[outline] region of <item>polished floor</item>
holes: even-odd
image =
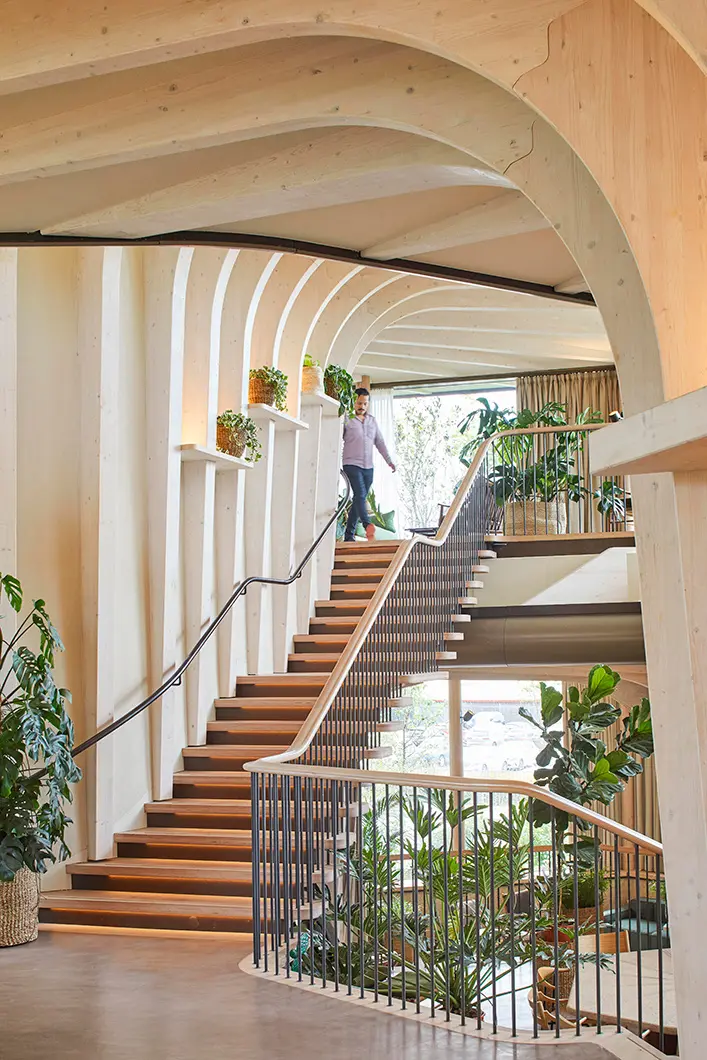
[[[242,943],[217,940],[42,932],[37,943],[0,951],[0,1060],[160,1060],[309,1060],[322,1056],[329,1060],[398,1060],[560,1060],[609,1060],[609,1054],[592,1043],[563,1046],[559,1055],[555,1046],[534,1047],[482,1042],[268,982],[240,971],[237,965],[247,951]]]

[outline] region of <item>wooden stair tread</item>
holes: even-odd
[[[362,599],[358,600],[354,599],[349,599],[347,600],[322,600],[316,601],[315,607],[328,608],[346,608],[358,605],[360,605],[362,609],[368,606],[370,601],[367,599]]]
[[[250,829],[230,829],[146,826],[129,832],[117,833],[114,840],[120,844],[140,844],[161,843],[172,846],[194,845],[205,846],[232,846],[251,847],[252,835]]]
[[[192,746],[183,748],[182,755],[189,758],[241,758],[254,761],[260,758],[286,751],[290,744],[212,744]]]
[[[320,677],[323,683],[329,677],[329,673],[322,673],[313,672],[304,674],[294,674],[290,673],[265,675],[255,675],[245,676],[237,678],[236,690],[240,684],[243,687],[250,685],[268,685],[272,684],[279,685],[300,685],[309,683],[313,683]],[[236,700],[241,699],[237,695]]]
[[[332,574],[332,578],[341,578],[345,579],[369,576],[378,580],[382,579],[385,573],[385,568],[381,566],[377,568],[353,567],[349,569],[340,569],[334,568]]]
[[[295,645],[313,645],[320,644],[326,647],[337,645],[343,650],[349,642],[351,634],[342,632],[340,633],[328,633],[296,635],[292,638]]]
[[[73,863],[67,865],[67,871],[70,875],[93,876],[126,876],[161,879],[168,878],[193,879],[207,879],[224,882],[249,882],[252,877],[252,863],[228,861],[224,862],[194,859],[174,860],[162,859],[117,857],[97,862]]]
[[[310,709],[314,706],[316,699],[312,697],[291,697],[244,697],[220,698],[215,701],[215,709],[237,707],[246,710],[252,707],[262,710],[268,706],[279,709],[285,708]]]
[[[210,786],[216,786],[228,783],[238,787],[250,787],[250,774],[240,771],[224,771],[210,770],[206,771],[184,770],[174,774],[173,784],[180,785],[191,785],[206,784]]]
[[[252,805],[250,798],[237,799],[219,798],[174,798],[145,804],[145,813],[182,813],[194,815],[203,813],[213,815],[229,815],[238,816],[251,813]]]
[[[300,662],[336,662],[341,656],[341,652],[301,652],[288,654],[288,661]]]
[[[248,919],[252,918],[252,899],[248,896],[212,896],[186,893],[180,894],[99,890],[69,890],[44,893],[40,900],[40,908],[101,910],[118,912],[127,910],[144,913],[181,914],[188,910],[194,915],[231,917],[235,915]]]

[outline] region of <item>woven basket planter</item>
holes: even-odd
[[[567,521],[565,503],[560,498],[557,502],[553,501],[547,502],[539,501],[509,502],[504,505],[504,524],[503,533],[511,536],[554,535],[565,534]]]
[[[322,368],[318,365],[314,366],[305,366],[302,370],[302,393],[309,394],[318,394],[320,395],[324,393],[324,377]]]
[[[261,404],[274,406],[275,390],[273,386],[257,378],[249,378],[249,390],[248,395],[249,403],[254,404]]]
[[[324,382],[324,391],[327,396],[335,400],[339,400],[339,395],[338,390],[333,380],[329,377],[325,377]]]
[[[10,883],[0,883],[0,947],[14,946],[37,940],[38,934],[39,876],[24,866],[16,874]]]
[[[245,430],[232,430],[217,424],[217,448],[219,451],[235,457],[240,457],[244,454],[247,438]]]

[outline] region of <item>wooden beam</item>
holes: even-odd
[[[373,199],[451,185],[511,186],[506,179],[457,150],[438,142],[378,128],[346,128],[342,129],[307,130],[276,138],[268,137],[241,145],[244,160],[191,179],[162,186],[135,198],[119,198],[112,205],[69,218],[45,229],[49,234],[67,233],[114,238],[138,238],[181,229],[233,225],[256,218]]]
[[[707,386],[601,429],[592,436],[590,451],[592,472],[596,474],[629,475],[669,472],[707,470]]]
[[[485,142],[485,163],[500,172],[532,148],[531,117],[525,105],[509,96],[499,100],[497,88],[475,74],[438,57],[379,42],[333,38],[323,51],[319,40],[282,40],[254,46],[247,51],[192,58],[126,73],[113,74],[53,90],[37,90],[30,98],[10,99],[5,107],[0,179],[14,180],[193,150],[309,126],[358,124],[394,126],[411,131],[424,131],[427,122],[434,124],[437,139],[450,140],[454,137]],[[460,126],[460,98],[468,114]],[[419,98],[426,98],[425,109],[420,109]]]
[[[458,247],[512,235],[536,231],[550,227],[550,223],[521,192],[506,192],[497,194],[488,201],[464,211],[423,226],[392,239],[386,240],[366,249],[364,253],[366,257],[383,260],[401,257],[413,257],[452,247]]]

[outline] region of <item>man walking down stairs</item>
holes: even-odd
[[[47,893],[41,898],[40,918],[45,923],[236,932],[249,932],[252,926],[251,903],[252,887],[250,774],[244,771],[245,763],[285,750],[292,744],[390,564],[400,542],[337,545],[329,600],[317,601],[308,634],[295,637],[287,673],[238,677],[234,697],[215,702],[215,719],[208,724],[207,744],[183,749],[183,771],[175,773],[172,799],[145,805],[146,826],[115,835],[116,857],[103,861],[72,863],[67,866],[72,889]]]

